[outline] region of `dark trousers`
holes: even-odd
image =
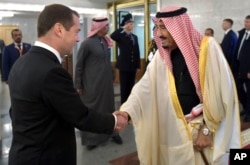
[[[131,91],[134,85],[135,81],[136,71],[134,72],[123,71],[119,71],[120,81],[120,88],[121,100],[121,104],[125,102],[130,94]]]
[[[238,95],[240,102],[241,103],[243,107],[245,112],[246,112],[246,117],[247,121],[249,119],[250,121],[250,80],[246,78],[237,78],[236,82]]]

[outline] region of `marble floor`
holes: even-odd
[[[110,165],[109,161],[128,154],[133,153],[136,151],[135,143],[134,139],[133,126],[129,126],[119,134],[123,140],[123,144],[119,145],[110,140],[106,143],[90,151],[85,148],[85,146],[82,146],[80,136],[79,130],[76,129],[75,131],[77,139],[77,165]],[[0,81],[0,165],[8,165],[8,153],[10,148],[12,137],[12,128],[11,123],[8,112],[9,111],[10,103],[8,86],[4,83]],[[114,87],[116,95],[115,99],[116,101],[116,108],[120,107],[119,106],[119,85],[115,85]]]

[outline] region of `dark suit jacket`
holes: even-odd
[[[250,37],[248,37],[248,38],[244,43],[242,46],[240,55],[239,56],[239,60],[235,59],[235,61],[238,61],[238,68],[236,68],[238,73],[238,76],[242,77],[240,78],[245,78],[247,77],[247,73],[250,73],[250,55],[249,57],[250,53]],[[243,29],[239,31],[239,37],[236,49],[236,54],[238,54],[238,52],[240,45],[241,42],[245,33],[245,29]],[[236,56],[237,58],[237,55]]]
[[[232,30],[230,30],[224,37],[221,44],[222,49],[225,56],[230,66],[232,65],[232,61],[234,57],[233,56],[235,55],[235,51],[237,43],[237,37],[236,33]]]
[[[3,52],[3,49],[5,45],[4,41],[1,39],[0,40],[0,50],[1,48],[0,54],[4,53]]]
[[[140,68],[140,53],[139,48],[138,39],[136,35],[132,34],[132,35],[134,39],[135,43],[134,45],[128,34],[121,28],[119,29],[118,29],[111,34],[111,38],[115,41],[117,42],[119,49],[119,55],[117,61],[116,66],[119,70],[124,71],[134,72],[137,71],[135,70]]]
[[[64,70],[56,57],[52,52],[40,47],[33,46],[29,52],[24,56],[20,57],[13,66],[9,76],[9,84],[12,108],[11,113],[11,117],[13,129],[13,139],[9,156],[9,165],[76,165],[76,144],[74,127],[86,131],[100,133],[112,134],[114,129],[115,120],[112,114],[104,114],[89,110],[82,102],[79,95],[76,91],[73,85],[73,81],[70,75]]]
[[[2,58],[3,59],[2,63],[3,73],[3,77],[5,81],[8,81],[9,71],[10,73],[11,68],[15,62],[20,56],[19,50],[16,47],[15,49],[15,44],[13,43],[9,45],[5,47],[4,46]],[[31,49],[31,44],[25,43],[23,43],[23,50],[22,55],[29,51],[30,47]]]
[[[4,41],[1,39],[0,40],[0,70],[1,78],[3,81],[3,77],[2,66],[2,59],[3,49],[5,45]]]

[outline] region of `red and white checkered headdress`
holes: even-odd
[[[195,85],[197,93],[202,101],[201,94],[201,92],[199,78],[199,70],[198,59],[200,47],[200,45],[202,37],[200,33],[195,29],[187,13],[186,14],[187,9],[182,7],[171,6],[169,7],[164,8],[157,13],[155,18],[153,18],[154,23],[155,23],[161,20],[164,24],[166,28],[172,36],[183,55],[192,79]],[[172,73],[173,68],[170,55],[170,50],[166,49],[163,48],[161,42],[160,38],[156,36],[156,28],[154,31],[154,37],[159,50],[159,52],[161,56]]]

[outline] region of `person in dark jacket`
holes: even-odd
[[[125,15],[123,19],[121,24],[121,28],[120,28],[116,30],[111,34],[111,38],[118,44],[119,49],[119,53],[118,58],[116,63],[116,67],[119,71],[120,84],[121,104],[125,102],[127,99],[134,85],[137,71],[140,69],[140,54],[138,41],[138,37],[134,34],[132,32],[134,27],[134,23],[132,19],[132,15],[130,13],[126,15]]]
[[[0,68],[1,80],[4,81],[2,69],[2,59],[3,49],[5,46],[4,40],[0,39]]]
[[[76,165],[76,150],[75,127],[81,130],[98,133],[112,134],[114,131],[120,131],[128,123],[121,115],[92,111],[83,104],[79,95],[74,87],[72,78],[68,72],[61,66],[62,57],[67,54],[71,54],[73,46],[79,41],[80,22],[78,13],[65,6],[58,4],[53,4],[45,7],[39,16],[37,25],[38,33],[38,39],[28,53],[17,60],[11,70],[9,77],[9,85],[12,109],[10,113],[13,129],[13,137],[9,157],[9,165]]]
[[[229,18],[227,18],[223,20],[222,27],[225,33],[224,37],[221,43],[221,47],[226,58],[231,69],[232,69],[232,65],[233,57],[235,53],[236,46],[238,38],[237,39],[237,34],[232,30],[233,22],[233,20]]]
[[[23,42],[22,41],[23,36],[21,30],[19,29],[14,29],[11,31],[11,35],[14,42],[4,47],[3,51],[2,60],[3,77],[4,81],[8,84],[8,77],[11,69],[13,65],[19,57],[23,56],[24,54],[28,52],[31,47],[31,44]]]
[[[244,121],[246,122],[250,122],[250,64],[250,55],[249,57],[250,51],[250,15],[249,15],[245,17],[244,25],[245,27],[241,30],[239,32],[239,36],[236,49],[234,61],[233,72],[234,72],[237,86],[238,96],[243,108],[242,114],[245,113],[245,116]]]

